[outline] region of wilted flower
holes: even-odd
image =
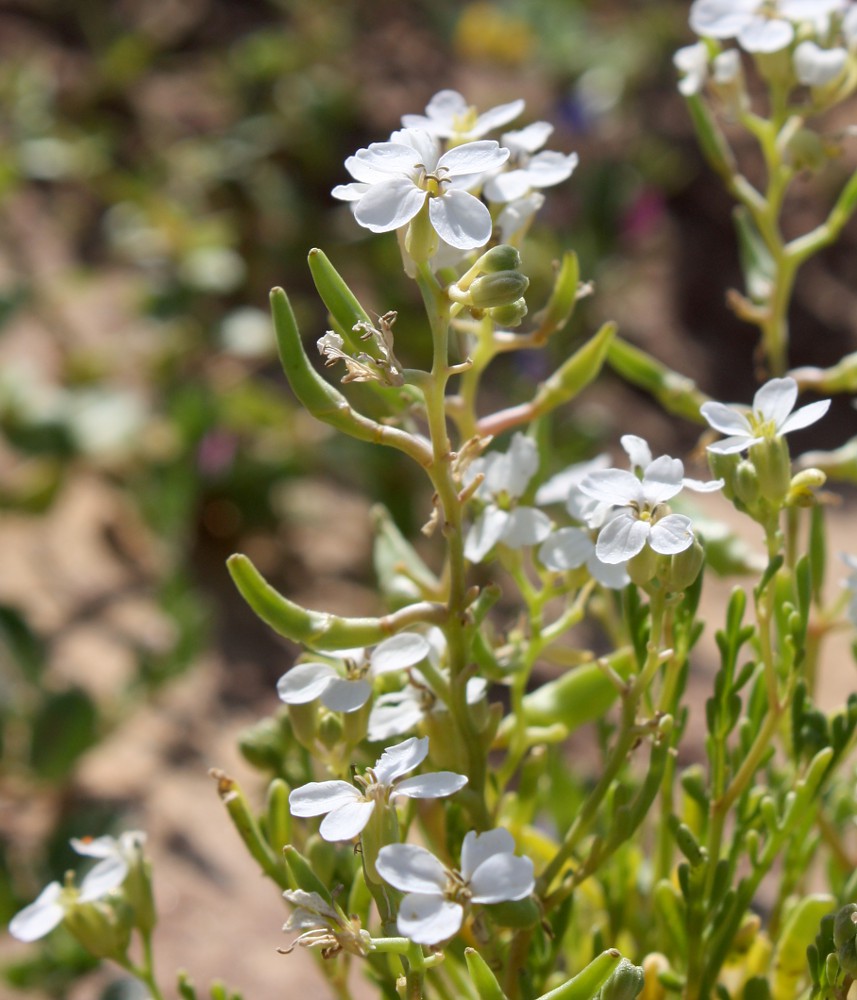
[[[445,797],[457,791],[467,783],[468,777],[446,771],[420,775],[400,781],[401,777],[419,766],[428,754],[429,742],[428,737],[420,738],[413,737],[385,750],[374,766],[356,778],[360,788],[341,780],[311,782],[293,790],[288,798],[292,815],[303,817],[326,815],[318,831],[323,839],[334,842],[353,839],[365,828],[377,804],[386,804],[393,795],[427,799]]]
[[[433,945],[452,937],[461,927],[465,910],[471,904],[490,904],[523,899],[532,892],[535,884],[533,864],[530,858],[514,855],[515,844],[512,835],[506,829],[495,829],[481,834],[470,831],[465,837],[462,848],[460,871],[450,870],[425,848],[408,844],[385,845],[379,852],[375,867],[382,878],[395,888],[406,893],[400,904],[397,920],[399,933],[419,944]]]
[[[370,654],[364,649],[345,650],[330,655],[338,660],[344,677],[331,664],[323,662],[307,662],[296,665],[280,678],[277,685],[278,695],[284,703],[294,705],[305,704],[319,698],[324,706],[333,711],[348,712],[356,711],[367,702],[372,692],[371,678],[381,674],[405,669],[416,664],[426,657],[430,649],[429,641],[417,633],[402,632],[383,641]]]
[[[296,908],[282,928],[287,932],[296,930],[301,932],[288,948],[280,950],[282,954],[289,954],[297,946],[308,948],[318,947],[326,960],[343,951],[361,957],[365,956],[371,948],[371,938],[368,932],[362,929],[357,918],[348,919],[339,908],[330,905],[317,893],[298,889],[285,891],[282,896]]]
[[[730,436],[708,445],[708,450],[717,454],[736,454],[752,446],[809,426],[819,420],[827,412],[831,400],[822,400],[807,405],[793,412],[798,392],[797,382],[791,377],[771,379],[755,393],[752,408],[709,401],[702,405],[701,413],[711,427]]]

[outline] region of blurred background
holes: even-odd
[[[415,289],[403,274],[395,239],[361,231],[329,189],[347,180],[344,157],[397,127],[402,113],[420,113],[436,90],[452,86],[481,109],[525,96],[525,122],[544,119],[556,125],[550,148],[580,153],[581,164],[568,184],[550,190],[523,256],[535,309],[548,291],[552,261],[572,247],[595,291],[544,355],[499,365],[488,393],[507,402],[529,397],[535,382],[606,318],[617,319],[624,337],[694,378],[707,393],[726,400],[751,398],[754,335],[725,308],[725,289],[740,282],[728,197],[701,161],[676,84],[671,53],[690,41],[685,0],[414,0],[40,0],[6,0],[0,11],[0,916],[4,921],[74,861],[67,837],[137,827],[148,830],[164,920],[158,939],[163,971],[185,964],[200,983],[219,975],[251,997],[288,996],[302,959],[275,956],[285,909],[243,856],[205,771],[213,764],[249,773],[233,744],[243,726],[276,709],[275,683],[295,654],[244,608],[224,570],[226,556],[243,550],[284,593],[308,606],[353,613],[374,613],[369,506],[383,502],[409,535],[426,519],[424,484],[390,455],[337,439],[295,407],[278,366],[266,306],[272,285],[287,287],[310,346],[327,324],[304,263],[308,249],[321,246],[373,313],[398,309],[397,352],[411,366],[427,358]],[[831,364],[855,345],[855,229],[802,273],[795,303],[792,364]],[[569,459],[590,454],[630,428],[680,455],[693,447],[699,430],[663,416],[641,395],[608,376],[559,419]],[[86,958],[59,933],[42,947],[0,946],[4,996],[134,997],[110,972],[90,976]],[[791,215],[796,232],[812,225],[841,183],[845,166],[800,184]],[[833,447],[857,431],[848,405],[818,430],[813,446]]]

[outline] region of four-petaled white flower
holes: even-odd
[[[684,515],[670,513],[666,503],[683,489],[683,465],[680,460],[663,455],[646,466],[642,479],[626,470],[609,469],[592,473],[581,482],[580,491],[600,503],[624,508],[608,520],[598,535],[596,550],[599,559],[607,563],[620,563],[632,558],[648,544],[656,553],[670,555],[683,551],[693,543],[692,521]]]
[[[793,412],[798,393],[797,383],[790,377],[771,379],[755,393],[752,408],[709,401],[702,405],[701,413],[712,428],[729,436],[722,440],[708,445],[708,451],[719,454],[736,454],[754,445],[809,426],[819,420],[827,412],[831,400],[822,400],[804,406]]]
[[[480,834],[469,832],[463,840],[460,871],[450,870],[425,848],[408,844],[395,844],[381,847],[376,863],[377,871],[386,882],[406,894],[400,903],[397,920],[398,932],[418,944],[434,945],[446,940],[458,932],[463,921],[465,908],[471,904],[490,904],[523,899],[532,893],[535,884],[533,863],[528,857],[514,855],[515,841],[507,830],[500,828]]]
[[[319,947],[323,958],[330,958],[342,951],[362,957],[367,955],[372,946],[370,934],[361,928],[357,917],[347,918],[339,908],[330,904],[318,893],[298,889],[285,891],[282,896],[295,907],[283,929],[286,933],[297,930],[301,932],[288,948],[280,950],[282,954],[290,954],[296,946],[308,948]]]
[[[498,106],[478,115],[475,106],[468,105],[465,99],[459,92],[445,88],[433,96],[425,110],[425,115],[406,114],[402,118],[402,123],[405,128],[421,129],[436,137],[452,139],[459,143],[482,138],[491,131],[509,123],[521,114],[525,106],[524,100],[520,99]]]
[[[94,902],[103,898],[123,883],[144,839],[144,833],[128,831],[117,838],[106,836],[93,839],[71,839],[71,845],[78,854],[101,859],[83,878],[79,887],[63,886],[55,880],[45,887],[35,901],[22,909],[10,920],[9,931],[18,940],[32,942],[48,934],[62,922],[67,911],[76,905]]]
[[[712,0],[694,0],[690,12],[690,26],[698,35],[720,39],[735,38],[745,51],[753,53],[769,53],[778,51],[790,45],[795,36],[795,23],[814,22],[844,8],[844,0],[773,0]]]
[[[311,782],[291,791],[289,801],[292,815],[302,817],[326,815],[318,830],[322,838],[331,842],[349,840],[357,836],[364,829],[377,805],[387,803],[392,796],[401,795],[411,798],[431,799],[448,796],[461,789],[468,782],[466,776],[444,771],[420,775],[400,781],[401,777],[420,765],[428,753],[429,741],[427,737],[419,738],[413,737],[384,751],[374,766],[356,778],[360,788],[341,780]]]
[[[501,203],[514,202],[525,197],[534,190],[556,185],[568,179],[578,164],[577,153],[565,154],[550,150],[539,151],[553,131],[553,126],[546,122],[535,122],[520,130],[504,133],[500,140],[503,146],[509,149],[514,167],[497,174],[486,181],[483,190],[489,201]]]
[[[506,453],[493,452],[474,461],[468,469],[468,481],[472,482],[475,475],[482,473],[484,477],[476,492],[477,497],[488,502],[471,528],[465,542],[465,557],[472,562],[480,562],[496,544],[501,543],[511,548],[517,548],[542,542],[551,531],[551,520],[545,513],[533,507],[517,504],[537,470],[539,461],[537,447],[532,440],[519,433],[514,435]]]
[[[389,141],[370,144],[346,160],[344,164],[356,182],[333,188],[334,197],[353,202],[354,219],[362,226],[378,233],[400,229],[412,221],[428,201],[429,219],[438,236],[448,244],[460,250],[469,250],[485,245],[491,236],[492,220],[487,207],[467,189],[478,185],[482,175],[498,170],[509,157],[509,152],[493,140],[481,140],[456,146],[441,155],[438,140],[428,132],[415,129],[404,129],[394,133]]]
[[[287,704],[296,705],[309,703],[319,697],[324,706],[333,711],[350,712],[358,710],[368,701],[372,691],[371,679],[381,674],[406,669],[423,660],[430,651],[430,644],[424,636],[415,633],[403,632],[382,641],[369,655],[365,649],[343,650],[333,654],[322,654],[338,659],[345,677],[327,662],[307,662],[296,665],[280,678],[277,685],[278,697]]]

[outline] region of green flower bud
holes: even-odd
[[[827,478],[824,472],[816,468],[809,468],[798,473],[792,479],[786,501],[787,505],[807,507],[812,506],[816,501],[816,491],[824,485]]]
[[[150,933],[157,921],[157,914],[153,896],[151,874],[151,864],[143,855],[141,845],[135,849],[134,861],[129,866],[129,870],[123,885],[123,893],[133,913],[133,924],[144,933]]]
[[[319,834],[312,834],[307,840],[304,853],[312,870],[321,882],[326,885],[333,884],[333,874],[336,866],[338,849],[336,845],[323,839]]]
[[[522,297],[529,284],[527,276],[516,270],[506,270],[486,274],[476,279],[470,286],[468,297],[469,304],[481,309],[493,308],[512,304]]]
[[[704,549],[695,538],[693,543],[686,549],[669,557],[668,566],[664,579],[668,589],[672,591],[683,591],[692,585],[698,576],[704,561]]]
[[[651,581],[657,573],[659,556],[646,544],[639,553],[628,561],[626,568],[630,578],[637,586],[643,587]]]
[[[343,738],[343,724],[337,714],[329,713],[322,718],[318,728],[318,737],[325,746],[332,749],[338,745]]]
[[[239,735],[238,744],[241,754],[253,767],[263,771],[277,771],[281,766],[285,753],[281,727],[275,718],[269,717],[261,720],[246,729]]]
[[[742,459],[735,468],[734,477],[734,492],[741,501],[749,507],[757,502],[761,492],[761,488],[755,466],[748,459]]]
[[[299,743],[307,749],[313,751],[317,729],[318,713],[316,701],[302,704],[289,704],[287,708],[293,734]]]
[[[795,169],[800,170],[806,169],[815,172],[825,165],[829,158],[821,139],[817,133],[809,129],[800,129],[790,137],[785,150],[788,160]]]
[[[735,482],[737,469],[741,460],[739,454],[724,454],[708,451],[708,461],[713,477],[723,479],[724,483],[722,491],[728,500],[732,500],[735,495]]]
[[[857,904],[849,903],[842,907],[835,915],[833,935],[834,945],[838,949],[847,943],[857,938]]]
[[[780,436],[765,440],[750,447],[749,457],[755,468],[759,481],[761,496],[775,506],[781,506],[787,495],[791,481],[791,463],[787,443],[784,437]]]
[[[496,307],[488,310],[489,315],[496,324],[502,327],[513,328],[519,326],[527,314],[528,310],[526,302],[523,298],[521,298],[510,304]]]
[[[480,256],[473,266],[476,271],[484,274],[488,274],[506,271],[517,271],[521,265],[521,259],[519,251],[511,245],[501,244],[490,249]]]
[[[601,988],[600,995],[601,1000],[635,1000],[643,990],[644,984],[644,976],[643,969],[635,965],[627,959],[622,958],[615,970]]]

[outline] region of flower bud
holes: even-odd
[[[318,737],[325,746],[331,749],[337,746],[343,738],[343,724],[337,714],[329,713],[322,718],[318,728]]]
[[[151,865],[142,850],[142,838],[135,841],[127,875],[123,885],[123,893],[133,913],[133,925],[144,933],[150,933],[157,921],[157,917],[152,888]]]
[[[318,834],[312,834],[307,840],[304,853],[313,872],[324,885],[330,885],[333,881],[333,875],[337,859],[337,846],[325,840]]]
[[[810,129],[800,129],[791,136],[786,146],[786,153],[789,162],[794,169],[816,171],[823,167],[829,159],[828,154],[819,135]]]
[[[238,739],[238,747],[245,760],[258,770],[275,772],[281,767],[285,754],[282,730],[277,720],[271,716],[259,721],[241,732]]]
[[[742,459],[735,468],[734,481],[734,493],[746,506],[751,507],[758,501],[761,489],[756,469],[752,462],[746,459]]]
[[[479,273],[490,274],[505,271],[517,271],[521,265],[521,259],[519,251],[515,247],[505,244],[501,244],[490,249],[480,256],[473,266]]]
[[[708,450],[708,457],[709,467],[714,477],[725,481],[722,490],[725,497],[730,500],[734,499],[736,471],[741,460],[739,454],[724,454]]]
[[[644,978],[643,969],[635,965],[626,958],[622,958],[615,970],[601,988],[600,995],[601,1000],[635,1000],[642,991],[644,984]]]
[[[640,552],[628,561],[626,568],[630,579],[638,586],[643,587],[653,579],[658,569],[658,555],[646,544]]]
[[[485,309],[511,305],[521,298],[529,285],[529,280],[527,276],[516,270],[506,270],[486,274],[476,279],[469,288],[469,304],[481,309]]]
[[[834,920],[833,938],[834,944],[837,949],[857,938],[857,904],[849,903],[842,907],[836,914]]]
[[[668,589],[675,592],[685,590],[693,584],[699,574],[704,561],[704,551],[702,545],[694,538],[693,543],[684,550],[669,557],[668,566],[664,579]]]
[[[640,1000],[663,1000],[666,996],[666,990],[659,977],[670,970],[670,963],[666,956],[659,952],[650,952],[642,961],[645,983]]]
[[[526,302],[523,298],[519,298],[518,300],[510,304],[493,308],[488,310],[489,314],[494,322],[501,327],[511,328],[518,327],[527,314],[528,310]]]
[[[314,747],[317,727],[317,704],[313,702],[299,704],[291,704],[287,706],[289,719],[293,733],[296,739],[302,746],[311,751]]]
[[[824,485],[827,478],[824,472],[816,468],[808,468],[795,475],[792,479],[786,502],[790,506],[810,507],[816,502],[816,491]]]
[[[753,445],[749,448],[749,457],[755,468],[759,482],[761,496],[770,503],[777,506],[781,505],[787,496],[791,480],[791,463],[787,443],[784,437],[778,436]]]

